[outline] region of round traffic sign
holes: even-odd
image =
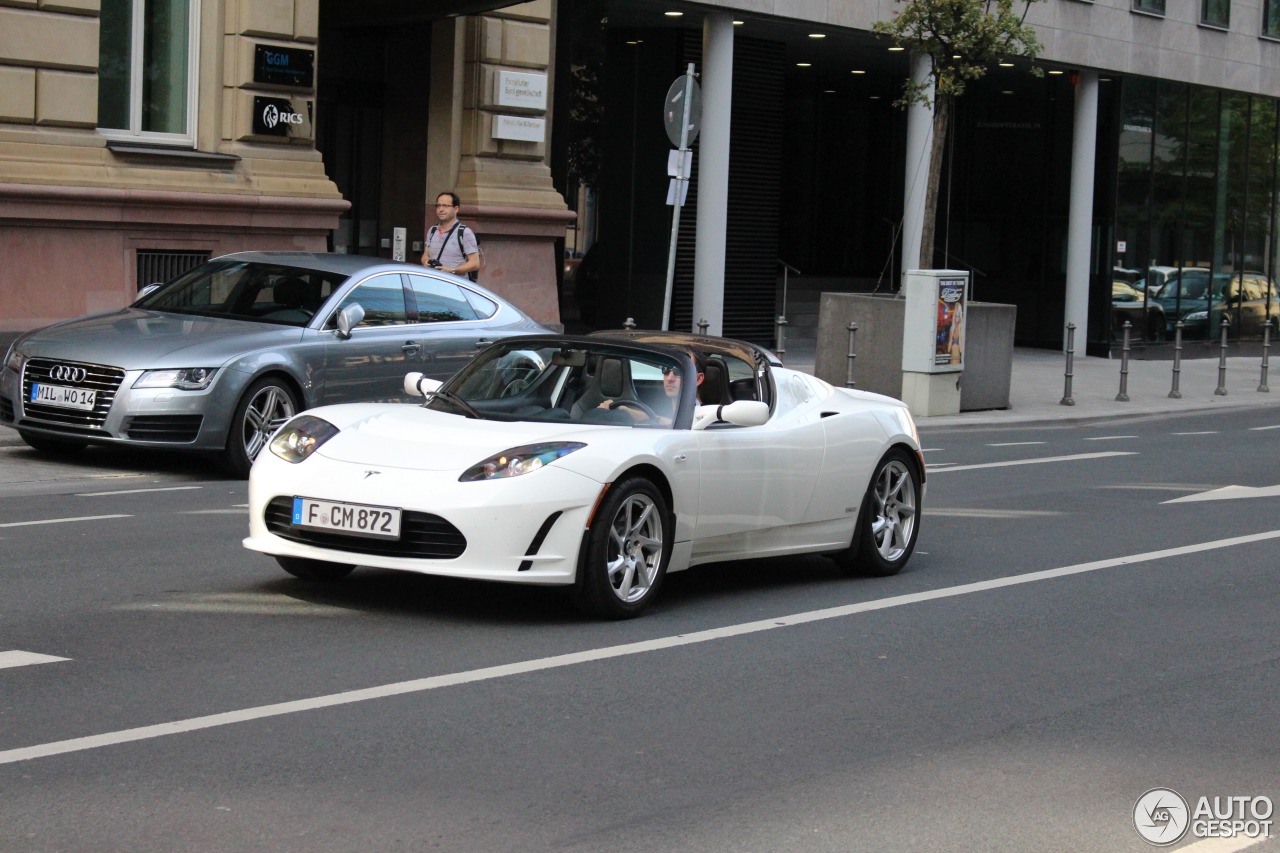
[[[685,144],[690,146],[696,138],[700,127],[701,101],[700,87],[696,79],[689,75],[681,75],[671,85],[667,93],[664,105],[664,123],[667,134],[672,145],[679,148],[681,144],[681,127],[684,116],[686,87],[689,93],[688,116],[688,129]]]

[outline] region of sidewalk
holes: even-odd
[[[1072,384],[1073,406],[1061,405],[1064,392],[1066,359],[1064,353],[1047,350],[1018,348],[1014,355],[1009,409],[967,412],[956,415],[920,418],[917,423],[923,428],[962,426],[1018,424],[1052,421],[1074,421],[1248,407],[1275,406],[1280,419],[1280,358],[1268,376],[1269,393],[1258,392],[1261,375],[1261,357],[1251,356],[1228,357],[1225,379],[1226,395],[1214,394],[1220,380],[1218,359],[1183,359],[1179,381],[1180,399],[1168,397],[1172,386],[1172,361],[1130,360],[1127,389],[1129,402],[1116,401],[1120,383],[1121,360],[1079,356],[1074,357]],[[0,447],[24,444],[14,429],[0,425]],[[812,371],[812,364],[797,360],[788,365],[804,371]]]

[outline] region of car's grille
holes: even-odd
[[[177,443],[195,441],[204,418],[200,415],[166,415],[164,416],[136,416],[130,419],[126,431],[130,439],[141,441],[166,442]]]
[[[32,358],[25,365],[22,384],[25,413],[43,426],[60,427],[73,432],[100,431],[125,374],[123,369],[109,366],[50,359]],[[32,382],[95,389],[95,404],[92,411],[65,408],[30,402]],[[84,370],[84,376],[77,381],[52,379],[51,372],[56,366]]]
[[[13,403],[8,397],[0,396],[0,421],[11,422],[15,419],[15,411]]]
[[[269,531],[287,540],[322,547],[329,547],[350,553],[431,559],[451,559],[459,557],[466,549],[467,543],[462,533],[450,523],[436,515],[408,510],[401,512],[401,538],[397,540],[386,540],[332,533],[295,526],[291,523],[293,501],[292,497],[278,496],[270,501],[264,515],[264,520]]]

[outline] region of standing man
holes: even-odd
[[[457,219],[460,203],[460,197],[451,191],[438,194],[435,211],[440,223],[431,226],[428,232],[422,262],[424,266],[437,268],[452,274],[467,275],[473,280],[480,266],[478,242],[473,232]]]

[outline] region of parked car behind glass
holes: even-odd
[[[132,306],[59,323],[20,336],[9,349],[0,380],[0,422],[15,427],[30,446],[46,452],[70,452],[92,443],[218,452],[231,473],[245,477],[254,458],[276,428],[304,408],[346,401],[403,399],[403,375],[416,369],[433,378],[446,379],[490,342],[512,335],[547,331],[520,310],[464,278],[417,266],[356,255],[250,252],[219,257],[143,294]]]

